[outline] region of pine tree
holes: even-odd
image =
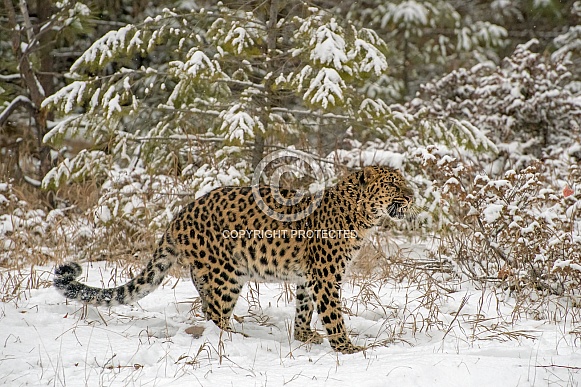
[[[110,171],[126,169],[128,176],[138,169],[159,183],[164,176],[175,177],[177,190],[191,191],[192,185],[201,192],[218,185],[247,182],[250,172],[268,149],[295,144],[304,149],[324,148],[323,153],[335,148],[337,141],[351,127],[365,131],[371,119],[386,125],[395,119],[383,102],[369,98],[359,90],[367,80],[378,76],[386,70],[385,43],[370,30],[360,29],[319,9],[287,7],[274,1],[250,11],[229,9],[223,6],[186,12],[167,10],[138,24],[130,24],[108,33],[94,43],[71,67],[70,76],[74,81],[45,100],[43,107],[55,109],[61,119],[44,138],[55,147],[71,136],[82,136],[95,146],[64,160],[44,178],[44,187],[53,189],[66,182],[93,179],[105,183],[113,178]],[[315,146],[309,147],[314,138]]]
[[[371,26],[388,44],[390,53],[389,62],[391,69],[390,77],[384,77],[383,81],[384,91],[377,89],[387,100],[401,102],[412,97],[418,89],[420,84],[455,68],[468,65],[484,58],[497,59],[496,50],[503,47],[506,43],[507,31],[504,27],[476,17],[471,13],[467,15],[462,13],[462,6],[445,0],[432,0],[426,1],[404,0],[386,2],[371,0],[363,4],[355,3],[351,6],[350,13],[354,19]]]

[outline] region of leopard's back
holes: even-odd
[[[169,230],[177,244],[183,265],[193,265],[203,277],[216,266],[225,266],[229,278],[232,275],[244,277],[248,280],[277,281],[298,281],[307,269],[304,259],[310,241],[297,232],[304,222],[294,221],[283,222],[271,217],[260,208],[250,187],[227,187],[217,189],[191,203],[179,213]],[[266,187],[260,189],[260,196],[267,206],[274,206],[275,200],[270,189]],[[293,208],[283,206],[278,210],[290,214],[304,207],[303,203]],[[285,196],[292,195],[283,190]]]

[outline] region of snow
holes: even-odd
[[[331,19],[330,23],[320,26],[313,35],[309,44],[313,47],[309,58],[314,62],[319,62],[324,65],[333,65],[335,69],[340,71],[344,69],[343,64],[349,60],[345,51],[346,47],[345,41],[340,34],[341,30],[335,19]]]
[[[345,167],[350,168],[356,168],[373,165],[388,166],[398,169],[402,169],[407,156],[404,154],[394,152],[380,149],[375,149],[367,150],[355,149],[350,151],[342,149],[338,149],[330,154],[329,157],[335,160]]]
[[[5,122],[6,122],[10,114],[12,114],[14,109],[16,105],[21,104],[27,104],[33,106],[33,104],[31,100],[27,97],[22,95],[20,95],[16,97],[0,112],[0,123]]]
[[[198,385],[205,386],[305,386],[485,386],[575,385],[581,381],[581,354],[570,327],[541,320],[517,320],[514,324],[504,323],[498,313],[502,311],[510,321],[511,306],[483,290],[476,290],[465,284],[440,302],[441,328],[419,329],[430,321],[416,301],[424,296],[416,284],[390,283],[370,288],[379,298],[367,304],[362,298],[364,288],[347,284],[342,288],[346,306],[358,315],[347,317],[346,323],[356,344],[377,345],[361,353],[346,355],[333,353],[327,341],[319,345],[305,345],[291,339],[288,332],[294,313],[294,306],[280,284],[259,284],[260,298],[246,286],[234,312],[240,322],[234,322],[234,328],[248,335],[222,333],[217,327],[191,312],[192,302],[197,294],[190,281],[173,279],[135,305],[99,309],[65,301],[59,293],[50,287],[26,292],[0,306],[0,340],[1,344],[0,384],[8,386],[27,385],[94,385],[123,386],[127,385],[174,386]],[[88,269],[88,283],[96,286],[109,285],[111,267],[99,262]],[[35,267],[23,274],[9,272],[14,277],[31,275],[41,283],[50,281],[53,267]],[[193,325],[205,328],[198,339],[184,331]],[[405,308],[417,310],[415,315]]]
[[[110,100],[108,100],[105,110],[107,111],[107,119],[110,119],[114,113],[115,112],[121,112],[122,110],[120,103],[120,96],[119,94],[115,94]]]
[[[552,0],[533,0],[533,7],[534,9],[541,8],[547,8],[551,6],[552,6]]]
[[[211,60],[207,56],[204,52],[197,49],[192,49],[188,54],[188,59],[186,62],[174,61],[170,62],[170,66],[178,69],[185,73],[194,78],[201,75],[204,72],[212,76],[219,70],[219,66]]]
[[[53,105],[57,105],[62,101],[66,101],[62,109],[65,114],[72,112],[75,106],[83,100],[85,89],[86,91],[87,82],[83,81],[74,81],[74,82],[60,89],[52,95],[43,100],[40,106],[44,108]]]
[[[503,40],[508,36],[508,32],[504,27],[487,22],[478,21],[472,25],[473,35],[479,40],[489,45],[501,45]]]
[[[242,104],[235,104],[230,109],[222,111],[221,116],[223,121],[219,131],[225,132],[225,138],[230,141],[239,141],[241,145],[248,139],[253,139],[255,136],[255,130],[264,132],[264,127],[259,117],[253,116],[246,112],[246,107]]]
[[[111,211],[109,209],[106,205],[101,205],[96,208],[96,209],[94,213],[95,217],[96,220],[101,223],[105,224],[111,221],[112,217]]]
[[[195,194],[196,199],[219,187],[228,186],[239,186],[248,182],[244,175],[241,173],[233,166],[228,167],[225,171],[213,167],[207,164],[205,164],[197,169],[194,175],[194,182],[191,184],[196,187],[199,187]]]
[[[573,263],[572,260],[557,260],[553,265],[553,269],[560,268],[562,269],[567,268],[571,268],[572,270],[576,270],[581,272],[581,265]]]
[[[0,80],[5,81],[11,81],[16,80],[21,78],[21,75],[19,74],[0,74]]]
[[[135,26],[129,24],[115,31],[109,31],[104,36],[99,39],[75,61],[71,67],[70,72],[75,73],[84,65],[96,62],[100,65],[104,64],[106,60],[114,57],[116,51],[125,49],[129,50],[136,46],[138,47],[142,42]],[[134,36],[130,39],[128,43],[126,41],[128,36],[132,34],[134,32]]]
[[[581,25],[574,26],[570,26],[567,32],[555,38],[554,44],[559,48],[551,54],[551,57],[555,62],[569,53],[573,52],[581,47],[581,41],[578,36],[581,36]]]
[[[511,183],[507,180],[501,179],[497,179],[499,180],[494,180],[487,183],[487,186],[493,187],[497,189],[506,188],[504,187],[509,188],[511,187]]]
[[[232,41],[231,42],[233,46],[237,47],[236,51],[239,55],[246,48],[254,45],[254,41],[251,37],[251,33],[250,35],[245,28],[240,27],[236,27],[226,36],[225,41],[226,42]]]
[[[343,80],[334,68],[321,68],[315,78],[311,81],[308,89],[304,94],[303,99],[308,100],[312,104],[320,104],[325,110],[329,104],[336,105],[336,100],[343,100],[343,90],[346,86]]]
[[[429,15],[430,11],[429,7],[429,3],[422,4],[412,0],[408,1],[403,1],[399,4],[396,5],[389,2],[388,11],[383,17],[381,25],[383,29],[387,24],[392,23],[395,25],[416,26],[424,26],[428,25]]]
[[[487,223],[491,224],[497,221],[501,216],[502,211],[505,205],[501,204],[490,204],[484,209],[483,213],[484,219]]]
[[[367,42],[361,39],[357,39],[355,42],[355,56],[360,53],[364,53],[363,57],[358,64],[360,71],[367,73],[373,72],[377,77],[387,70],[387,61],[385,57],[374,45]]]

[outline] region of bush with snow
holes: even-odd
[[[538,161],[519,171],[509,170],[497,178],[479,172],[479,166],[460,158],[444,155],[435,148],[430,148],[427,152],[434,157],[422,157],[423,166],[434,179],[444,205],[440,208],[445,221],[438,253],[454,261],[459,271],[474,281],[495,283],[524,302],[534,302],[537,306],[548,299],[565,296],[569,299],[580,297],[581,273],[581,204],[577,194],[564,181],[552,178],[554,169]],[[576,164],[567,169],[571,178],[579,179],[581,170]]]
[[[559,56],[550,58],[531,50],[536,43],[534,39],[526,44],[518,46],[514,53],[497,66],[489,62],[480,64],[470,69],[459,69],[434,82],[423,86],[418,98],[410,103],[411,111],[427,110],[430,115],[437,117],[450,117],[467,120],[484,132],[499,147],[500,153],[494,163],[493,173],[499,172],[501,175],[505,170],[526,167],[529,161],[559,156],[573,144],[578,144],[581,137],[581,101],[578,91],[570,88],[573,76],[570,63]]]

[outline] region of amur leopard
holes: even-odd
[[[287,281],[296,283],[296,313],[294,323],[294,338],[304,342],[321,343],[324,339],[310,326],[314,307],[326,331],[326,336],[334,350],[344,353],[353,353],[364,349],[352,344],[348,336],[341,310],[340,289],[346,266],[361,245],[366,233],[384,217],[403,218],[412,203],[413,193],[400,172],[391,168],[374,166],[350,174],[336,185],[323,191],[315,207],[313,196],[304,197],[302,201],[291,206],[282,205],[276,201],[275,193],[291,199],[292,193],[267,187],[258,187],[261,199],[257,201],[252,187],[226,187],[216,189],[192,202],[180,211],[171,223],[143,271],[127,283],[116,288],[102,289],[88,286],[75,280],[83,271],[78,263],[67,263],[55,269],[54,286],[68,298],[94,305],[107,305],[127,304],[137,301],[154,290],[161,284],[169,269],[176,263],[189,268],[193,282],[200,295],[205,316],[224,330],[230,329],[230,317],[243,286],[248,280],[270,281]],[[263,211],[265,206],[287,217],[277,219]],[[310,210],[310,214],[302,219],[294,215],[304,210]]]

